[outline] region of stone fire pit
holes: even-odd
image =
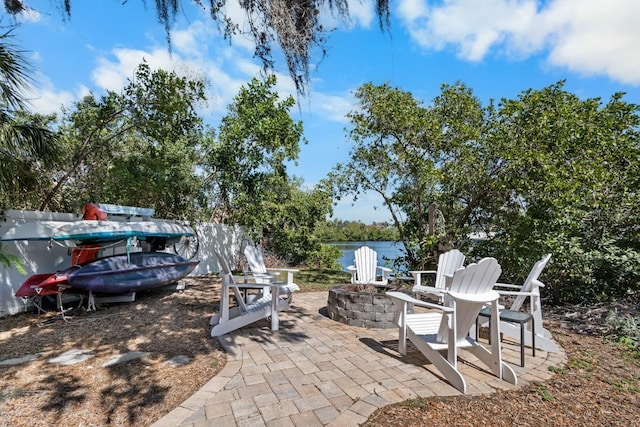
[[[384,294],[388,291],[398,291],[398,287],[390,286],[355,284],[342,284],[331,287],[329,291],[327,306],[329,317],[333,320],[352,326],[371,328],[393,328],[398,326],[393,322],[396,316],[397,308],[389,297]]]

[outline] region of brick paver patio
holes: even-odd
[[[225,367],[203,387],[178,407],[155,423],[152,427],[199,426],[356,426],[361,424],[377,409],[386,405],[417,397],[460,395],[459,391],[447,383],[421,353],[410,347],[406,357],[398,354],[398,329],[369,329],[350,326],[330,320],[326,315],[327,292],[296,293],[291,309],[281,314],[279,332],[272,333],[266,320],[223,336],[220,340],[229,358]],[[512,389],[534,381],[544,380],[552,375],[548,368],[566,362],[564,353],[555,354],[537,350],[535,358],[527,353],[524,368],[520,367],[520,349],[518,343],[505,340],[503,344],[503,357],[514,369],[518,377],[518,386],[513,386],[489,374],[470,353],[461,350],[459,367],[468,385],[468,394],[492,393],[499,389]]]

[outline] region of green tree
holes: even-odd
[[[37,171],[47,167],[54,163],[59,153],[54,134],[47,126],[49,119],[41,116],[29,115],[26,111],[25,91],[30,87],[32,80],[29,74],[30,65],[18,47],[11,42],[11,30],[0,34],[0,165],[0,206],[8,206],[14,201],[14,197],[20,197],[26,201],[30,198],[38,184]],[[24,272],[20,259],[3,251],[0,243],[0,264],[6,267],[12,263]]]
[[[36,149],[14,135],[5,136],[11,141],[12,148],[0,148],[0,160],[3,164],[0,181],[0,207],[9,208],[38,209],[47,187],[51,184],[50,170],[55,167],[56,162],[61,156],[59,142],[54,131],[57,121],[56,116],[35,114],[20,110],[12,113],[10,123],[4,122],[5,128],[12,128],[8,133],[23,132],[15,128],[35,128],[37,132],[43,132],[48,134],[47,138],[51,138],[50,147],[43,151]]]
[[[359,222],[334,219],[331,221],[326,221],[318,226],[315,234],[320,240],[325,242],[336,241],[397,241],[398,237],[396,228],[386,223],[375,223],[367,225]]]
[[[337,197],[367,191],[378,192],[390,212],[406,249],[408,265],[420,268],[434,261],[439,253],[455,246],[469,252],[472,257],[495,255],[503,265],[504,279],[522,279],[532,264],[546,252],[553,252],[554,258],[547,270],[547,294],[557,302],[614,297],[637,289],[639,284],[638,173],[640,154],[638,135],[638,106],[624,102],[621,94],[615,94],[604,107],[599,99],[582,100],[564,90],[562,82],[543,89],[525,91],[517,100],[506,100],[484,107],[463,84],[445,85],[429,107],[424,107],[408,93],[388,86],[363,85],[356,93],[361,109],[351,113],[353,148],[349,162],[337,166],[330,176]],[[470,233],[484,231],[491,238],[481,242],[471,242]],[[434,234],[429,232],[429,205],[437,207],[431,223],[436,225]]]
[[[122,94],[109,92],[97,100],[93,94],[76,103],[73,110],[66,112],[60,130],[61,139],[68,153],[64,169],[54,172],[56,182],[40,207],[76,211],[87,201],[153,207],[158,217],[171,218],[192,217],[203,202],[202,183],[197,168],[209,141],[200,117],[196,111],[197,104],[205,100],[204,83],[161,70],[153,71],[143,62],[136,71],[134,78],[124,89]]]
[[[208,164],[211,172],[207,180],[217,203],[214,207],[213,219],[242,224],[256,234],[268,221],[272,207],[281,204],[281,196],[289,193],[289,177],[286,171],[286,161],[296,161],[299,151],[299,143],[303,138],[302,122],[294,122],[289,113],[295,102],[292,96],[280,101],[274,88],[276,81],[274,76],[270,76],[264,83],[254,78],[247,86],[242,87],[228,108],[230,112],[223,118],[219,128],[217,145],[209,152]]]
[[[274,88],[276,81],[275,76],[269,76],[264,82],[254,79],[241,89],[231,105],[219,128],[217,143],[208,154],[208,167],[207,188],[212,200],[212,220],[242,225],[256,242],[268,236],[269,248],[285,261],[296,264],[303,262],[317,248],[313,232],[315,228],[331,211],[331,200],[329,194],[320,188],[305,191],[301,189],[301,183],[288,175],[285,163],[297,160],[300,141],[304,141],[302,123],[293,121],[289,113],[295,102],[291,96],[281,100]]]
[[[494,129],[494,138],[503,153],[505,168],[510,171],[503,175],[515,177],[500,184],[512,189],[511,208],[505,209],[497,204],[486,210],[487,217],[497,231],[496,237],[477,246],[476,253],[488,252],[494,254],[511,265],[523,266],[531,263],[531,252],[553,254],[547,277],[547,295],[556,301],[589,302],[621,296],[638,289],[640,282],[640,228],[639,224],[640,200],[637,192],[640,166],[639,107],[623,101],[623,94],[614,94],[605,105],[599,98],[582,100],[564,90],[562,82],[537,91],[528,89],[515,100],[503,100],[500,106],[500,117]],[[524,147],[526,155],[518,154]],[[526,274],[523,267],[519,274]]]
[[[365,84],[355,93],[361,108],[348,115],[352,125],[349,135],[354,144],[348,162],[338,165],[328,178],[334,185],[336,198],[349,194],[357,196],[364,191],[371,191],[380,195],[391,216],[406,253],[406,260],[398,260],[416,268],[423,268],[431,263],[439,250],[443,250],[457,243],[454,238],[465,235],[457,229],[470,226],[462,219],[468,216],[466,208],[470,202],[465,196],[481,192],[471,187],[487,180],[465,175],[481,169],[476,158],[461,141],[468,139],[476,142],[483,115],[479,103],[463,85],[444,86],[441,96],[435,99],[432,108],[426,108],[409,93],[385,84],[380,86]],[[435,236],[428,233],[428,210],[431,203],[438,203],[447,220],[446,235]],[[448,111],[455,119],[447,123],[442,119]],[[448,193],[446,185],[454,191]]]
[[[322,268],[339,269],[337,261],[340,256],[340,251],[322,243],[315,233],[317,228],[331,211],[331,199],[329,194],[319,188],[305,191],[301,189],[301,183],[293,179],[289,185],[289,193],[281,198],[281,203],[272,206],[269,219],[266,225],[267,237],[267,248],[290,264],[295,265],[301,265],[305,264]]]

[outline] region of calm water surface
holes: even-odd
[[[400,242],[388,241],[351,241],[347,242],[327,242],[325,243],[337,247],[342,250],[342,256],[339,260],[339,262],[342,267],[343,271],[347,271],[347,266],[353,265],[354,261],[354,251],[362,246],[368,246],[377,252],[378,260],[378,265],[391,267],[390,262],[385,261],[384,257],[392,260],[403,255],[403,247]]]

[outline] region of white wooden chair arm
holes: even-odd
[[[254,278],[265,278],[272,279],[276,278],[277,274],[269,273],[248,273],[246,277],[247,279]],[[246,278],[244,276],[240,278],[243,280]]]
[[[400,292],[390,291],[392,292],[386,292],[386,295],[390,297],[401,301],[404,303],[410,303],[421,307],[428,308],[436,309],[445,312],[451,312],[455,311],[451,308],[436,304],[431,303],[414,298],[404,293]]]
[[[408,272],[415,276],[417,274],[435,274],[438,272],[435,270],[413,270]]]
[[[392,269],[385,267],[379,266],[378,268],[383,272],[389,273],[393,270]]]
[[[510,284],[500,283],[496,283],[495,287],[501,288],[514,289],[521,289],[522,287],[523,286]],[[533,287],[545,287],[544,283],[538,280],[533,280],[532,283]]]
[[[491,290],[481,294],[475,294],[452,292],[447,292],[447,294],[457,300],[471,302],[480,303],[484,302],[488,303],[499,299],[500,295],[497,291]]]
[[[235,285],[242,285],[263,286],[268,285],[268,283],[260,282],[257,281],[258,279],[262,281],[267,280],[270,282],[276,281],[278,275],[271,273],[247,273],[243,275],[236,275],[232,276]]]
[[[517,289],[521,289],[521,286],[519,285],[510,284],[502,283],[496,283],[495,286],[497,288]]]
[[[253,282],[241,283],[236,283],[226,283],[222,285],[230,288],[247,289],[260,289],[271,285],[271,283],[267,284],[261,284]]]
[[[517,296],[521,295],[528,296],[537,296],[538,294],[531,292],[514,291],[510,291],[496,290],[500,295],[505,296]]]
[[[267,283],[259,283],[251,282],[243,283],[244,282],[227,283],[222,285],[232,288],[234,287],[237,288],[248,288],[252,289],[257,288],[264,288],[265,286],[269,286],[273,287],[274,286],[281,287],[287,285],[287,282],[281,281],[274,281]]]
[[[533,283],[533,287],[545,287],[544,283],[540,282],[542,281],[537,280],[533,280],[532,283]]]
[[[293,279],[294,273],[301,271],[299,269],[287,268],[267,268],[268,271],[274,271],[276,276],[278,274],[286,272],[287,276],[287,283],[289,284],[293,284]]]
[[[412,291],[416,293],[435,294],[440,295],[445,293],[446,291],[443,289],[430,286],[417,285],[412,288]]]
[[[267,268],[268,271],[285,272],[293,272],[293,273],[301,271],[299,269],[285,268]]]

